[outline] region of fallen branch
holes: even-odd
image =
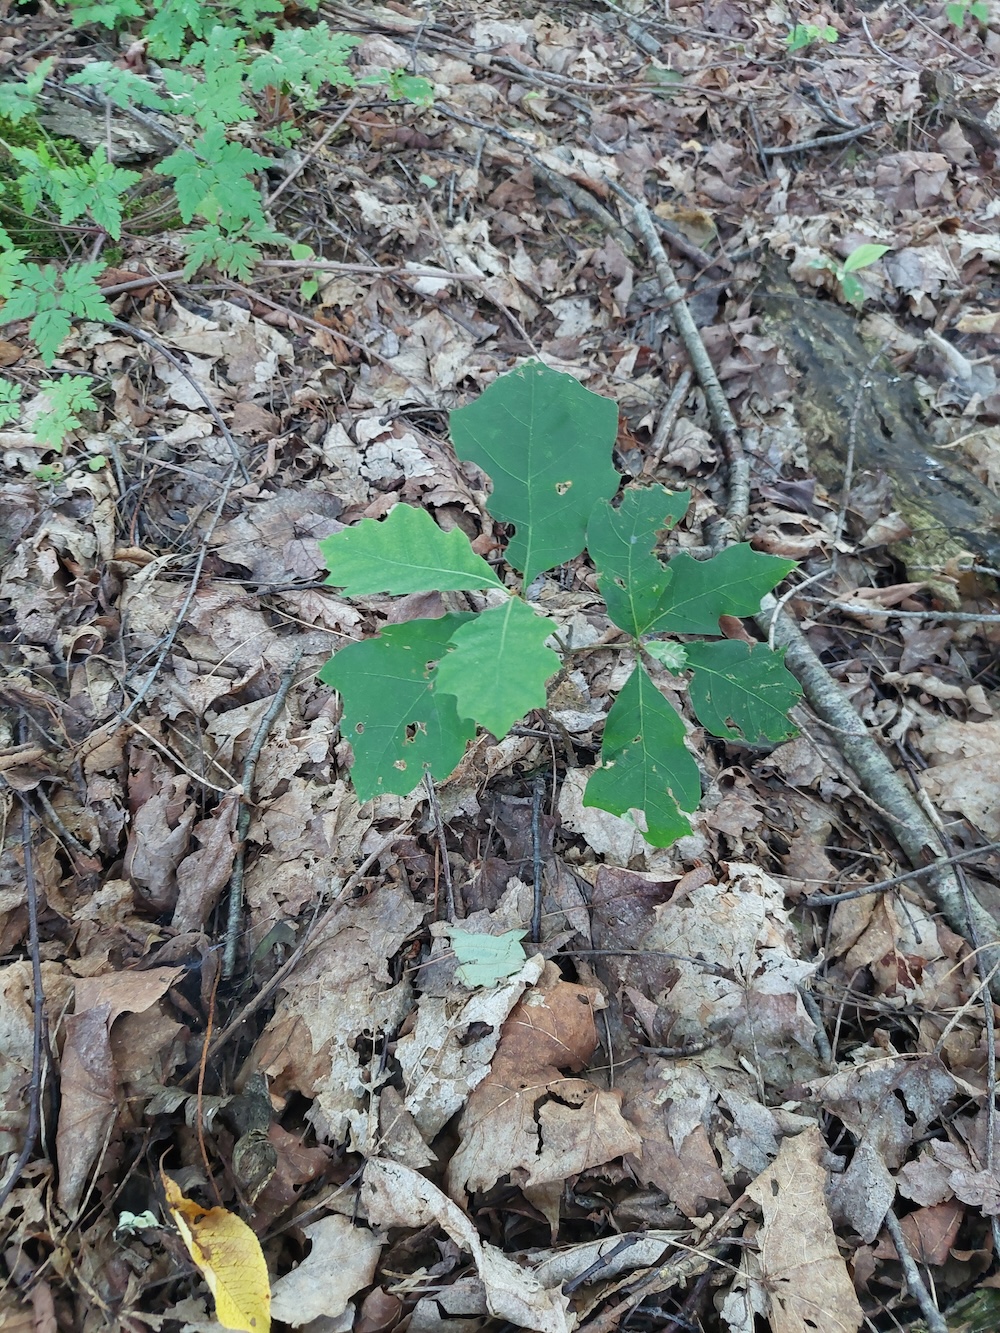
[[[719,548],[742,539],[748,517],[750,497],[749,461],[743,449],[742,438],[722,387],[655,228],[645,202],[634,198],[611,181],[607,183],[631,208],[637,230],[653,261],[661,290],[670,303],[673,321],[704,393],[714,427],[723,442],[729,475],[725,530],[717,533],[713,545]]]
[[[973,898],[967,908],[962,891],[939,835],[836,681],[831,677],[793,621],[777,608],[777,601],[768,594],[756,622],[765,635],[773,632],[775,644],[786,648],[785,664],[799,681],[816,716],[831,729],[833,741],[859,778],[863,790],[877,803],[901,849],[914,867],[927,867],[927,882],[931,895],[951,928],[972,944],[978,934],[984,940],[978,960],[987,973],[1000,966],[1000,953],[997,926],[989,912]],[[1000,981],[995,974],[990,990],[1000,1000]]]
[[[992,977],[990,992],[1000,1000],[1000,941],[996,921],[974,897],[966,900],[939,835],[838,684],[826,670],[797,626],[781,609],[775,597],[767,595],[755,620],[764,634],[786,650],[785,665],[796,676],[813,711],[831,729],[833,741],[857,775],[863,792],[875,803],[912,867],[927,868],[928,891],[949,925],[975,949],[979,966]],[[724,441],[730,469],[729,498],[726,517],[730,533],[720,544],[742,536],[750,504],[749,463],[744,452],[740,433],[704,344],[652,224],[647,205],[609,182],[617,194],[630,204],[638,231],[655,265],[661,288],[673,305],[675,324],[705,395],[714,426]]]

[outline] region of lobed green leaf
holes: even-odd
[[[797,704],[802,694],[800,685],[783,664],[783,655],[773,651],[765,644],[751,644],[738,640],[723,640],[709,643],[701,642],[685,645],[686,666],[694,670],[688,692],[696,715],[711,734],[733,740],[745,740],[751,743],[786,740],[798,732],[788,717],[789,710]]]
[[[658,532],[677,522],[687,510],[691,492],[672,493],[661,487],[627,488],[617,510],[606,500],[598,502],[589,518],[586,536],[587,549],[598,570],[598,584],[613,623],[637,637],[656,619],[673,576],[670,569],[653,554]]]
[[[473,552],[468,539],[459,528],[444,532],[426,510],[398,503],[383,521],[366,519],[318,542],[330,576],[325,583],[342,588],[346,597],[379,593],[406,594],[429,591],[452,591],[504,587],[485,561]]]
[[[644,812],[647,828],[645,837],[653,846],[668,846],[691,830],[685,813],[696,809],[702,792],[697,764],[684,745],[685,728],[679,716],[660,692],[641,664],[637,665],[613,705],[606,720],[601,755],[601,766],[589,778],[583,803],[625,817],[632,809]]]
[[[739,544],[727,548],[708,560],[698,561],[683,552],[673,558],[668,566],[673,578],[659,602],[654,619],[645,627],[647,632],[719,635],[719,616],[728,615],[738,617],[754,615],[759,611],[762,597],[796,567],[796,562],[754,551],[748,544]]]
[[[569,375],[557,373],[538,362],[530,362],[494,381],[476,401],[450,414],[452,436],[457,456],[475,462],[492,479],[493,489],[486,506],[496,519],[516,525],[506,553],[507,561],[523,574],[527,586],[535,576],[578,555],[585,546],[587,521],[597,501],[614,496],[621,481],[610,460],[617,430],[618,409],[614,401],[589,392]]]
[[[546,706],[546,682],[561,667],[558,655],[544,645],[557,626],[534,612],[521,598],[511,597],[503,605],[485,610],[457,629],[437,671],[438,690],[454,695],[459,715],[473,719],[501,740],[529,710]]]
[[[334,655],[320,671],[319,678],[342,694],[341,736],[350,741],[355,755],[351,776],[360,801],[384,794],[408,795],[419,783],[427,770],[439,781],[449,776],[461,759],[468,741],[475,735],[475,724],[459,717],[453,697],[437,689],[435,665],[441,659],[454,632],[470,620],[469,614],[450,614],[436,620],[419,619],[385,627],[378,637],[350,644]]]

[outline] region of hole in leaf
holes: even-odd
[[[405,728],[405,743],[411,743],[421,734],[426,734],[426,726],[421,722],[407,724]]]
[[[566,494],[573,484],[571,480],[557,483],[555,487],[558,495],[562,496]]]
[[[405,771],[407,767],[406,761],[400,759],[393,762],[393,767],[400,771]]]
[[[363,734],[365,730],[364,724],[360,722],[355,725],[355,730],[358,735]]]

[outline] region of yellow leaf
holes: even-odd
[[[184,1196],[175,1181],[160,1169],[170,1213],[194,1262],[202,1273],[215,1299],[217,1320],[227,1328],[248,1333],[269,1333],[271,1291],[265,1260],[257,1236],[241,1218],[220,1207],[206,1210]]]

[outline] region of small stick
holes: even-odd
[[[1000,849],[1000,842],[994,842],[978,848],[966,850],[886,880],[870,885],[864,885],[852,890],[829,895],[817,894],[797,900],[796,907],[821,908],[844,901],[849,901],[870,894],[884,891],[934,872],[947,864],[956,864],[964,860],[975,858],[991,851]]]
[[[8,1199],[30,1158],[39,1134],[41,1122],[41,1088],[43,1072],[43,1052],[45,1025],[44,994],[40,965],[40,946],[38,922],[38,899],[31,843],[31,809],[27,796],[18,792],[21,803],[21,830],[29,924],[29,945],[32,975],[32,1063],[28,1099],[28,1118],[21,1150],[0,1189],[0,1207]]]
[[[704,393],[713,423],[722,439],[728,463],[729,479],[726,519],[734,540],[740,540],[746,526],[750,499],[749,462],[743,449],[741,436],[718,377],[653,224],[645,202],[634,198],[613,182],[607,181],[611,189],[630,205],[638,231],[653,261],[661,289],[671,303],[674,322]],[[717,545],[729,544],[727,533]]]
[[[445,888],[445,899],[446,919],[451,922],[455,922],[455,897],[447,845],[445,828],[433,779],[431,772],[425,772],[424,782],[435,828],[440,855],[441,872]]]
[[[283,672],[278,689],[260,724],[245,758],[241,783],[240,806],[236,825],[237,842],[236,853],[231,878],[222,972],[223,979],[230,980],[235,969],[236,954],[242,916],[246,845],[251,818],[250,808],[255,767],[269,732],[284,704],[292,684],[303,650],[299,648]]]
[[[541,930],[543,861],[541,842],[541,811],[545,790],[545,781],[540,775],[535,778],[533,786],[531,827],[533,859],[533,904],[530,939],[533,944],[540,944]]]
[[[761,145],[759,151],[763,157],[776,157],[814,149],[821,149],[850,141],[862,136],[880,127],[880,123],[874,122],[865,124],[837,134],[823,136],[789,145],[770,147]]]
[[[240,1011],[236,1016],[216,1037],[210,1046],[208,1054],[210,1059],[216,1056],[230,1036],[250,1017],[258,1010],[298,964],[306,950],[329,923],[339,908],[341,899],[357,885],[371,867],[399,836],[405,824],[381,841],[343,885],[321,917],[318,904],[312,921],[306,930],[301,941],[292,954],[270,979]]]
[[[948,1333],[948,1327],[941,1313],[922,1280],[916,1265],[908,1249],[900,1223],[891,1207],[886,1215],[884,1224],[895,1247],[904,1275],[909,1293],[918,1303],[929,1333]]]
[[[694,375],[690,368],[685,367],[681,372],[664,408],[656,427],[650,446],[653,455],[649,470],[653,474],[661,463],[667,448],[684,400],[694,379]]]

